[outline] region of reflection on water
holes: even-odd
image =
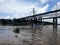
[[[32,31],[32,42],[31,40],[32,44],[33,45],[42,45],[43,43],[42,31],[42,27],[37,27],[39,28],[34,28]]]
[[[29,28],[16,26],[15,27],[13,26],[1,26],[0,29],[0,45],[60,45],[60,26],[56,27],[54,27],[51,25],[47,26],[46,24],[46,26],[42,26],[34,27],[35,28],[31,27],[27,27]]]
[[[49,45],[58,45],[58,42],[57,38],[58,40],[57,28],[58,27],[53,27],[53,30],[52,37],[51,41]]]
[[[58,39],[57,41],[58,37],[57,32],[57,28],[53,28],[53,45],[58,45]]]

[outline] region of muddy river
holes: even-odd
[[[0,26],[0,45],[60,45],[60,25],[56,26],[58,27],[54,27],[51,25],[47,25],[43,26],[39,26],[35,27],[25,26]]]

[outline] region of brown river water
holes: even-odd
[[[39,26],[35,27],[25,26],[0,26],[0,45],[60,45],[60,25],[56,26],[58,27],[54,27],[51,25],[47,25],[43,26]],[[15,31],[17,27],[19,30],[20,31],[15,32],[14,29]]]

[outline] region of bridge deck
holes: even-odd
[[[33,16],[22,17],[25,18],[31,18],[39,16],[41,17],[48,16],[52,16],[54,12],[55,13],[60,12],[60,9],[56,10],[44,13],[32,15]],[[53,17],[55,17],[54,15]],[[21,17],[20,19],[22,19]],[[46,17],[45,19],[47,19]],[[47,14],[48,14],[48,15],[47,16]],[[52,15],[49,15],[50,14]],[[57,14],[56,13],[56,15],[57,15]],[[49,19],[49,18],[48,17],[48,19]]]

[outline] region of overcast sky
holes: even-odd
[[[57,9],[59,8],[60,8],[60,0],[0,0],[0,18],[19,18],[27,16],[30,16],[33,12],[32,13],[34,7],[37,15],[37,13],[42,13],[53,10],[54,9],[56,9],[56,8],[56,4],[58,8]]]
[[[52,10],[59,9],[60,7],[60,0],[0,0],[0,18],[8,18],[6,19],[12,18],[10,19],[15,18],[19,18],[29,16],[33,14],[33,8],[35,8],[35,10],[36,14],[41,13],[47,12]],[[48,20],[47,19],[47,21],[48,21]]]

